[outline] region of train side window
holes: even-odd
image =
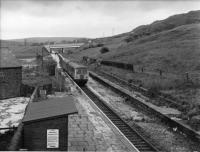
[[[77,69],[77,74],[81,74],[81,69]]]

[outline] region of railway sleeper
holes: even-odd
[[[140,142],[140,146],[143,141],[147,142],[145,146],[148,145],[149,147],[149,149],[155,149],[149,145],[147,141],[146,141],[141,137],[139,136],[137,132],[135,132],[133,128],[132,128],[124,121],[113,111],[112,110],[109,106],[107,108],[107,105],[103,103],[100,102],[102,101],[97,98],[98,97],[94,98],[94,94],[89,90],[87,90],[85,91],[86,88],[83,90],[87,93],[92,100],[93,98],[94,103],[103,111],[105,115],[107,115],[108,118],[112,121],[112,118],[118,119],[120,120],[116,120],[112,122],[115,122],[116,124],[116,125],[121,131],[128,139],[130,139],[134,138],[134,140],[136,139]],[[124,129],[126,131],[123,133]],[[153,150],[156,151],[158,150]]]

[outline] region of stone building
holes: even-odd
[[[0,100],[2,99],[15,97],[20,96],[20,90],[22,82],[22,67],[20,63],[8,48],[2,47],[0,49]]]
[[[74,103],[74,99],[70,96],[66,96],[64,97],[57,97],[49,98],[45,100],[34,102],[30,102],[26,109],[26,111],[24,117],[22,121],[23,123],[22,148],[25,149],[33,151],[67,151],[68,149],[68,116],[73,114],[77,114],[78,112]]]

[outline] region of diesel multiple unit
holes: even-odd
[[[85,85],[85,84],[88,80],[88,74],[87,67],[82,65],[80,65],[65,58],[58,54],[60,62],[60,66],[64,69],[63,70],[67,72],[78,85],[83,85],[81,86]]]

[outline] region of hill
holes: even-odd
[[[85,50],[81,50],[71,56],[75,58],[81,59],[82,56],[91,56],[97,58],[101,58],[109,60],[114,60],[120,62],[131,63],[135,65],[142,66],[152,69],[158,69],[156,68],[164,69],[168,72],[184,72],[200,70],[200,31],[200,11],[190,11],[192,12],[172,16],[164,20],[158,21],[153,22],[152,24],[140,26],[127,33],[122,34],[111,37],[92,40],[99,43],[103,43],[106,48],[107,46],[110,50],[108,53],[102,54],[99,51],[101,47],[90,48]]]
[[[135,72],[130,71],[113,67],[101,66],[99,69],[115,75],[126,80],[133,80],[133,82],[148,89],[160,91],[170,95],[178,99],[177,102],[181,101],[183,105],[186,103],[190,105],[190,107],[198,107],[200,104],[200,42],[200,11],[192,11],[187,13],[175,15],[163,20],[154,22],[148,25],[143,25],[136,28],[129,32],[111,37],[101,38],[92,41],[103,45],[103,47],[107,47],[110,51],[106,53],[100,53],[101,47],[95,47],[84,49],[83,48],[71,54],[71,57],[80,61],[83,56],[87,56],[99,59],[108,60],[133,64]],[[187,108],[191,110],[193,108]]]
[[[154,34],[138,39],[133,42],[127,44],[127,45],[119,47],[117,49],[106,54],[100,55],[104,58],[111,60],[126,62],[131,63],[135,65],[141,65],[153,69],[164,69],[169,72],[184,72],[191,71],[200,70],[200,44],[199,46],[200,38],[200,24],[192,24],[180,26],[173,29]]]
[[[192,11],[188,13],[171,16],[164,20],[158,21],[156,21],[149,25],[143,25],[138,27],[131,31],[128,37],[127,36],[127,41],[132,41],[136,39],[138,39],[145,36],[157,33],[168,30],[175,28],[179,26],[191,24],[198,23],[200,23],[200,11]]]
[[[43,43],[47,42],[45,43],[52,42],[59,43],[66,42],[79,41],[83,41],[87,40],[86,38],[82,38],[70,37],[31,37],[33,38],[18,39],[11,39],[10,41],[20,42],[24,42],[26,39],[27,43]]]
[[[42,49],[42,46],[45,44],[53,43],[54,44],[64,44],[78,42],[86,42],[89,40],[85,38],[66,37],[35,37],[33,38],[18,39],[6,40],[0,40],[1,47],[7,47],[11,50],[12,50],[16,57],[21,58],[31,58],[35,56],[38,51],[39,53]]]

